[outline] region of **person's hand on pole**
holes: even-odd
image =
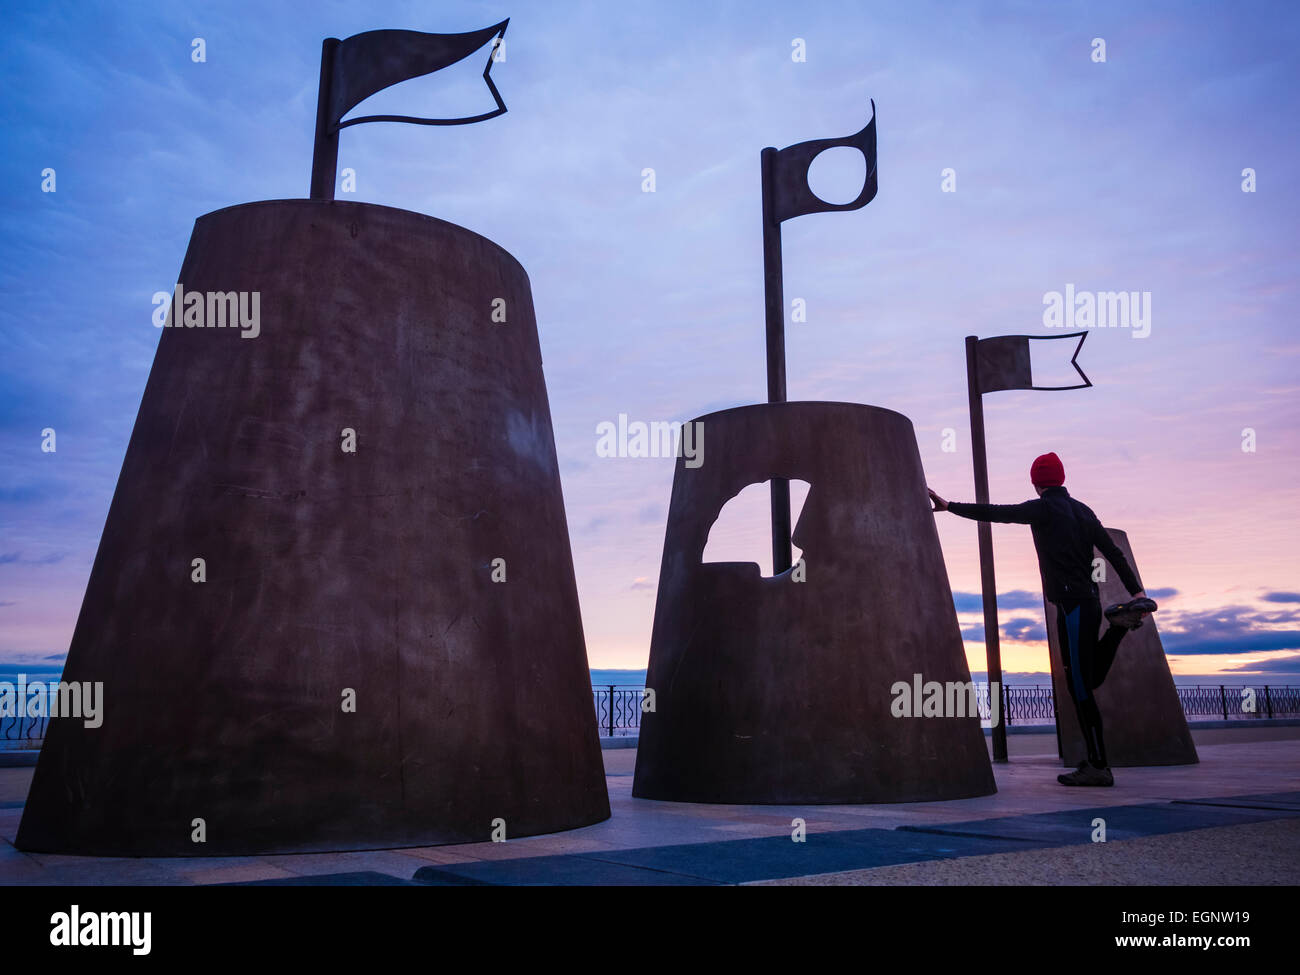
[[[941,497],[931,489],[927,487],[928,495],[934,506],[932,510],[936,512],[948,510],[948,502]]]

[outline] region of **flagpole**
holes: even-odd
[[[779,150],[769,146],[761,151],[766,346],[768,403],[786,402],[786,386],[782,247],[780,222],[776,216],[773,164]],[[786,479],[772,478],[770,482],[773,567],[773,576],[790,569],[792,562],[789,483]]]
[[[993,693],[1000,693],[1002,682],[996,589],[993,557],[991,523],[979,520],[977,527],[988,678],[990,690],[990,705]],[[981,389],[978,372],[978,336],[967,336],[965,340],[972,453],[976,503],[989,504],[989,491],[985,432]],[[1008,762],[1005,716],[999,713],[999,720],[991,729],[994,762]]]
[[[330,131],[330,110],[335,55],[341,40],[335,38],[325,38],[322,45],[321,67],[309,198],[332,201],[335,197],[335,190],[338,148],[338,129]]]

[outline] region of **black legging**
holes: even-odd
[[[1057,603],[1058,639],[1067,688],[1074,703],[1085,742],[1089,762],[1099,769],[1108,767],[1104,744],[1102,718],[1092,691],[1102,684],[1115,658],[1118,645],[1128,630],[1113,625],[1099,638],[1102,611],[1098,598],[1075,602]]]

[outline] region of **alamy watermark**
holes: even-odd
[[[1067,283],[1064,293],[1050,290],[1043,295],[1044,310],[1042,320],[1046,328],[1132,328],[1132,338],[1145,338],[1150,334],[1151,320],[1151,291],[1107,291],[1103,292],[1077,291],[1072,283]]]
[[[129,947],[135,956],[148,955],[151,950],[152,912],[139,912],[82,911],[76,903],[66,912],[54,912],[50,918],[50,945],[57,946],[82,947],[86,946]]]
[[[892,684],[890,693],[894,696],[891,706],[891,714],[897,718],[925,717],[958,718],[980,716],[980,701],[979,686],[974,681],[956,682],[923,681],[921,673],[914,673],[910,682],[900,680]],[[982,727],[996,727],[999,721],[1000,703],[1000,684],[992,681],[988,686],[990,718],[981,720]]]
[[[217,292],[185,291],[183,284],[177,283],[173,293],[155,292],[152,300],[155,307],[152,318],[155,327],[229,327],[242,329],[241,338],[256,338],[260,333],[260,292]]]
[[[98,728],[102,725],[103,682],[50,682],[36,681],[29,683],[25,674],[18,674],[18,682],[0,681],[0,717],[15,717],[82,718],[86,728]]]
[[[602,421],[596,425],[596,452],[598,457],[683,457],[687,468],[698,468],[704,463],[704,430],[702,421],[654,421],[650,422],[636,421],[629,422],[627,413],[619,413],[617,421]]]

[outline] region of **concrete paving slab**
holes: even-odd
[[[1110,886],[1197,885],[1208,886],[1279,885],[1294,886],[1300,882],[1300,818],[1291,818],[1238,826],[1221,827],[1101,843],[1089,843],[997,855],[926,861],[878,868],[768,881],[763,884],[811,886],[869,885],[874,886],[962,886],[977,885]]]
[[[319,874],[296,876],[279,879],[264,879],[225,884],[220,886],[419,886],[413,882],[378,872],[349,872],[351,873]]]
[[[256,857],[257,861],[283,870],[292,875],[309,876],[343,873],[356,873],[377,872],[408,879],[426,861],[411,855],[405,850],[390,850],[313,854],[281,854]]]
[[[1108,806],[926,826],[910,825],[899,827],[899,831],[953,836],[984,837],[1031,841],[1046,845],[1064,845],[1091,841],[1094,819],[1104,820],[1107,838],[1116,840],[1221,826],[1239,825],[1300,815],[1300,809],[1268,809],[1169,803],[1153,803],[1136,805]]]
[[[416,879],[495,884],[561,884],[685,883],[684,877],[700,883],[729,884],[926,859],[1003,852],[1031,848],[1033,842],[902,833],[896,830],[860,830],[809,834],[802,843],[784,836],[650,847],[580,855],[537,857],[420,869]]]
[[[1293,810],[1300,811],[1300,792],[1237,796],[1190,800],[1173,800],[1178,803],[1204,805],[1216,805],[1247,808]]]
[[[498,861],[460,866],[424,867],[415,873],[414,881],[429,885],[506,885],[523,886],[546,885],[619,886],[702,886],[719,885],[723,882],[681,873],[601,860],[580,856],[553,856]]]
[[[0,799],[7,802],[14,801],[25,803],[34,772],[34,767],[25,767],[21,768],[0,766]]]
[[[1188,829],[1209,823],[1250,822],[1253,815],[1292,817],[1300,805],[1300,728],[1258,729],[1214,731],[1223,741],[1197,742],[1202,761],[1196,766],[1121,769],[1113,790],[1066,789],[1055,782],[1060,766],[1053,753],[1018,754],[1013,740],[1012,763],[996,767],[998,794],[959,801],[868,805],[769,806],[674,803],[635,799],[630,794],[636,750],[604,751],[613,818],[584,829],[507,841],[381,851],[236,857],[106,858],[24,853],[11,846],[23,809],[17,806],[32,778],[29,768],[0,768],[0,884],[172,884],[223,883],[376,873],[408,882],[420,868],[483,866],[485,882],[506,882],[509,870],[523,882],[561,882],[559,871],[597,883],[733,882],[755,874],[730,849],[671,852],[671,847],[715,847],[735,841],[768,841],[778,853],[801,846],[791,842],[792,820],[803,819],[810,840],[836,834],[847,860],[817,859],[825,844],[771,860],[772,877],[790,876],[790,871],[828,870],[850,874],[897,870],[917,876],[950,876],[922,871],[921,864],[1021,860],[1026,852],[982,854],[975,847],[957,847],[955,837],[934,830],[1044,815],[1059,817],[1018,833],[1014,849],[1039,849],[1043,857],[1026,875],[1041,883],[1058,861],[1062,870],[1080,869],[1062,845],[1051,856],[1041,843],[1090,844],[1093,817],[1106,818],[1112,842],[1156,828],[1227,836],[1239,826]],[[914,851],[929,858],[906,865],[848,868],[845,864],[865,862],[852,846],[857,831],[870,838],[877,858],[908,844],[938,843]],[[1227,877],[1251,875],[1225,849],[1215,855]],[[662,867],[704,871],[648,878]],[[1121,810],[1152,805],[1168,807],[1158,814]],[[1199,862],[1185,866],[1188,878],[1206,875]],[[965,840],[986,842],[997,838],[977,829]],[[1175,876],[1177,865],[1171,861],[1160,868],[1166,878]],[[1290,864],[1295,876],[1300,859],[1292,852]],[[879,833],[895,833],[893,841],[879,840]],[[550,880],[534,879],[550,870]]]
[[[961,822],[934,827],[906,826],[895,829],[843,830],[809,834],[803,843],[793,842],[788,836],[665,845],[578,855],[529,857],[421,868],[416,879],[429,883],[592,885],[683,882],[682,877],[714,883],[733,884],[859,870],[920,861],[1007,854],[1042,848],[1091,843],[1096,818],[1104,819],[1109,841],[1290,818],[1300,818],[1300,810],[1241,808],[1153,803],[1138,805],[1103,806],[1059,812]],[[673,876],[656,880],[640,873],[648,870]]]
[[[1005,852],[1029,848],[1034,841],[905,833],[898,830],[873,829],[808,834],[804,842],[795,842],[788,836],[654,847],[599,855],[601,860],[673,871],[733,884],[756,880],[798,876],[840,869],[857,869],[903,862]]]
[[[295,877],[291,872],[266,864],[251,864],[219,867],[189,871],[183,871],[185,877],[192,883],[198,885],[224,885]]]

